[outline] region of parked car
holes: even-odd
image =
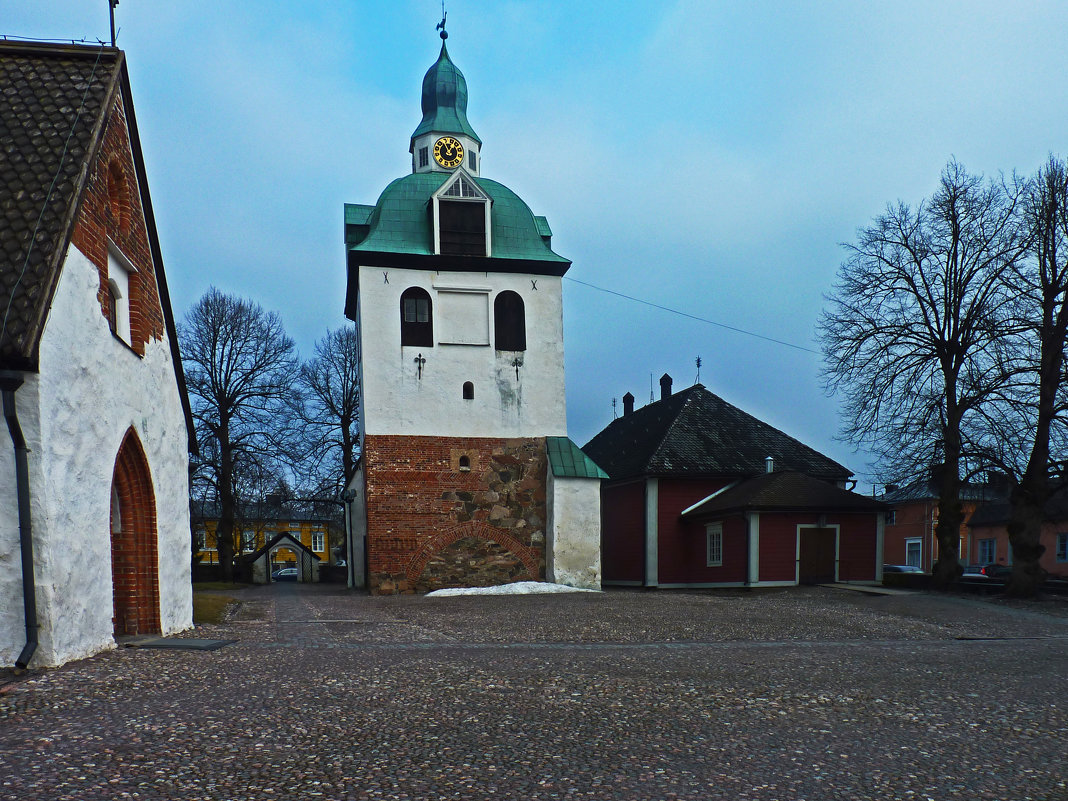
[[[271,574],[272,581],[279,582],[289,581],[296,582],[298,579],[298,569],[294,567],[289,568],[284,568],[277,570]]]
[[[1007,580],[1012,574],[1012,566],[996,563],[981,565],[971,565],[965,566],[962,577],[967,578],[984,578],[998,580]]]
[[[917,566],[904,565],[883,564],[883,573],[924,573],[923,569]]]
[[[984,574],[990,578],[1000,580],[1006,580],[1012,576],[1012,566],[998,563],[984,565],[983,570]]]

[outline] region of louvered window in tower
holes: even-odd
[[[439,232],[440,254],[448,255],[486,256],[486,214],[485,203],[481,201],[459,200],[446,200],[442,199],[439,204]]]
[[[471,176],[460,170],[434,194],[432,210],[435,228],[435,245],[437,254],[457,256],[491,256],[490,225],[491,200]]]

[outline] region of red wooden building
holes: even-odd
[[[884,504],[843,488],[852,474],[847,468],[728,403],[699,384],[672,396],[670,376],[661,378],[662,399],[636,411],[631,394],[624,396],[624,413],[583,448],[611,477],[602,484],[602,583],[610,585],[657,587],[779,586],[803,583],[881,581]]]

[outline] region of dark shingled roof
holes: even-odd
[[[92,166],[99,153],[108,116],[121,94],[163,315],[188,432],[190,451],[196,453],[197,447],[174,320],[145,172],[124,53],[113,47],[0,41],[0,369],[36,370],[39,344]]]
[[[0,365],[25,368],[34,366],[37,345],[70,238],[78,206],[122,72],[122,51],[108,47],[61,46],[4,42],[0,44]]]
[[[682,517],[703,517],[724,512],[744,509],[751,510],[802,511],[875,512],[885,509],[885,504],[875,499],[846,490],[805,474],[791,471],[782,471],[765,474],[741,481],[722,490],[685,512]]]
[[[889,504],[900,504],[921,501],[938,501],[940,493],[939,483],[936,479],[925,477],[916,480],[904,486],[887,491],[879,498]],[[996,500],[1005,499],[1007,492],[1007,486],[990,483],[984,483],[962,482],[959,489],[959,497],[961,501],[988,500]]]
[[[843,481],[853,475],[849,469],[721,399],[699,384],[616,419],[584,446],[583,451],[615,480],[643,475],[674,476],[720,475],[751,476],[765,473],[765,457],[772,456],[777,469],[797,471],[826,480]]]
[[[999,526],[1007,524],[1011,511],[1011,506],[1007,501],[1002,500],[980,504],[976,509],[967,522],[968,527],[989,526]],[[1044,505],[1043,510],[1043,517],[1045,521],[1050,522],[1068,521],[1068,488],[1063,488],[1054,492]]]

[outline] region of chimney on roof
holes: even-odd
[[[661,400],[669,398],[672,393],[672,378],[666,372],[659,380],[661,391]]]
[[[623,413],[625,417],[634,411],[634,402],[635,400],[634,395],[628,392],[623,397]]]
[[[1009,476],[1003,472],[991,470],[987,472],[987,488],[992,495],[999,496],[1007,496],[1010,487]]]
[[[775,464],[774,457],[770,456],[766,456],[765,463],[766,473],[773,473],[775,469]]]
[[[936,486],[940,486],[943,479],[943,475],[945,471],[945,463],[935,463],[930,466],[929,481]]]

